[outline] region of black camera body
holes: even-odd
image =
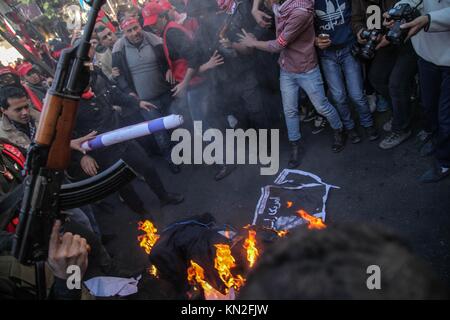
[[[363,30],[360,36],[363,40],[367,40],[367,43],[364,45],[355,44],[352,49],[353,56],[361,58],[365,60],[369,60],[373,59],[376,53],[375,49],[379,42],[379,37],[382,33],[382,31],[378,29],[374,29],[372,30]]]
[[[408,31],[399,27],[403,24],[409,22],[415,19],[420,16],[420,12],[415,8],[413,8],[408,4],[403,3],[396,6],[388,11],[391,20],[394,20],[394,24],[387,34],[386,39],[396,46],[404,42]]]

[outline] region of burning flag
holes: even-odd
[[[247,259],[249,263],[251,269],[254,265],[259,255],[259,252],[256,246],[256,231],[254,230],[249,229],[248,231],[249,233],[248,237],[245,241],[243,246],[247,253]]]
[[[145,252],[149,255],[153,247],[159,238],[160,237],[157,233],[157,230],[155,226],[148,220],[145,221],[140,221],[138,224],[138,230],[143,230],[146,234],[138,236],[138,240],[140,243],[140,247],[144,248]]]
[[[320,230],[326,228],[326,226],[322,220],[323,219],[317,218],[309,214],[304,210],[298,210],[297,212],[300,217],[309,223],[308,228],[309,229],[311,230],[314,229]]]

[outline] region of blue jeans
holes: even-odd
[[[280,80],[280,84],[284,111],[289,139],[291,141],[296,141],[301,138],[300,127],[300,120],[298,106],[298,102],[299,88],[302,88],[306,93],[317,112],[326,118],[333,129],[341,129],[343,126],[338,113],[334,107],[328,100],[325,94],[322,77],[318,66],[313,69],[304,73],[291,73],[281,69]]]
[[[360,122],[363,127],[369,127],[373,125],[373,119],[369,107],[367,98],[364,93],[362,73],[361,67],[358,61],[352,56],[350,46],[336,50],[321,50],[319,55],[323,73],[331,94],[331,99],[338,111],[344,125],[347,130],[351,130],[356,126],[352,119],[347,97],[347,93],[352,102],[355,106],[360,118]]]

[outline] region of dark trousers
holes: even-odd
[[[152,109],[148,111],[141,109],[141,114],[145,121],[153,120],[159,118],[166,116],[170,113],[170,108],[172,101],[171,93],[169,92],[164,94],[159,97],[149,101],[153,104],[159,108],[157,109]],[[163,156],[166,160],[170,160],[171,152],[171,142],[168,130],[164,130],[155,133],[152,135],[156,141],[157,144]]]
[[[399,46],[390,45],[379,50],[378,51],[372,63],[369,73],[369,79],[375,89],[386,99],[391,103],[393,110],[393,114],[392,131],[400,131],[408,128],[411,120],[412,110],[410,98],[412,91],[414,77],[417,72],[417,56],[409,40],[406,44]]]
[[[254,72],[249,70],[248,72],[242,73],[239,78],[223,84],[222,101],[226,104],[222,110],[236,116],[240,122],[246,123],[257,129],[266,129],[269,127],[268,118],[264,106],[262,94],[258,81]]]
[[[436,136],[436,157],[440,165],[449,168],[450,166],[450,67],[446,66],[438,66],[423,59],[419,58],[418,62],[422,100],[425,115],[427,121],[430,125],[433,132]]]
[[[164,198],[167,193],[159,175],[153,166],[150,159],[143,148],[136,141],[129,141],[131,142],[126,142],[124,147],[120,149],[119,153],[117,148],[106,148],[101,152],[97,153],[94,157],[102,169],[108,168],[120,159],[124,161],[134,170],[145,179],[145,181],[150,188],[157,196],[160,199]],[[126,185],[120,192],[120,194],[128,206],[135,212],[142,212],[144,207],[134,189],[131,185]]]

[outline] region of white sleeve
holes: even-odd
[[[432,11],[428,13],[430,17],[430,22],[428,30],[425,31],[430,32],[441,32],[450,31],[450,7],[448,7],[440,10]]]

